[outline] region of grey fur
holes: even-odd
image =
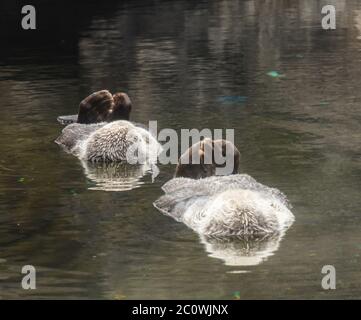
[[[248,175],[241,174],[226,176],[215,176],[197,180],[186,178],[175,178],[166,183],[162,188],[166,194],[154,202],[154,206],[163,213],[183,222],[191,228],[204,235],[219,236],[234,236],[259,235],[278,232],[293,221],[293,215],[288,209],[290,205],[285,195],[277,189],[264,186]]]
[[[142,128],[136,126],[129,121],[121,120],[108,123],[84,124],[74,123],[67,126],[63,129],[61,135],[54,141],[60,145],[68,152],[78,157],[82,160],[94,162],[107,162],[130,161],[136,162],[138,158],[147,161],[152,157],[156,160],[156,156],[161,150],[161,146],[149,132]],[[128,155],[131,145],[136,149],[130,160]],[[139,145],[139,149],[134,147]],[[148,153],[147,146],[149,149],[149,155]]]
[[[84,124],[74,123],[70,124],[63,128],[62,132],[59,137],[54,141],[66,151],[70,153],[76,153],[75,147],[76,149],[77,144],[89,137],[91,133],[95,132],[98,129],[106,125],[106,122],[90,124]]]

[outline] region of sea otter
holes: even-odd
[[[231,142],[223,140],[207,140],[202,147],[202,142],[194,145],[181,156],[177,167],[175,177],[163,185],[164,195],[154,202],[154,206],[162,212],[185,224],[201,235],[220,237],[236,236],[247,237],[281,233],[291,225],[294,219],[289,202],[284,194],[276,188],[271,188],[260,183],[247,174],[238,174],[239,156],[238,150]],[[231,146],[227,151],[234,164],[232,175],[214,175],[218,166],[213,160],[217,153],[223,153],[226,145]],[[194,152],[200,152],[201,163],[183,164],[185,160]],[[209,151],[211,163],[204,165],[204,159]]]

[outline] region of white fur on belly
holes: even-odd
[[[262,185],[247,175],[238,174],[230,176],[217,176],[196,180],[185,178],[174,178],[163,186],[165,194],[154,202],[155,207],[164,213],[182,222],[200,234],[212,236],[232,236],[261,235],[280,232],[292,224],[294,217],[289,208],[290,206],[285,195],[277,189]]]
[[[275,199],[269,198],[263,198],[261,194],[255,191],[239,189],[228,190],[217,195],[211,196],[205,204],[202,200],[198,203],[196,202],[188,208],[184,214],[184,222],[193,229],[198,232],[205,235],[221,236],[228,235],[251,235],[255,234],[260,235],[282,230],[293,216],[291,212],[280,202]]]
[[[131,164],[136,164],[148,162],[154,162],[157,160],[157,156],[161,151],[161,146],[151,134],[145,129],[138,127],[127,121],[120,120],[109,123],[93,132],[85,139],[78,142],[73,151],[73,153],[83,160],[94,162],[108,162],[125,161]]]

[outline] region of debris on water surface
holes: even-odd
[[[248,97],[246,96],[237,95],[233,96],[229,95],[231,96],[222,96],[218,98],[218,101],[222,103],[245,103],[247,101]]]
[[[69,190],[70,194],[72,194],[73,196],[77,196],[78,194],[78,193],[75,189],[71,189]]]
[[[235,291],[233,294],[233,298],[236,300],[240,300],[241,296],[240,298],[240,291]]]
[[[126,295],[120,293],[116,293],[113,295],[113,299],[116,300],[122,300],[126,299]]]
[[[321,106],[329,105],[330,103],[326,101],[322,101],[318,104]]]
[[[0,169],[7,171],[15,171],[15,170],[8,168],[0,164]]]
[[[275,78],[284,77],[284,75],[279,73],[280,72],[274,71],[270,71],[266,74],[269,76]]]

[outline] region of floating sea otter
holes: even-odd
[[[237,174],[239,162],[239,152],[235,146],[226,140],[212,140],[208,139],[189,148],[180,158],[176,169],[175,178],[164,184],[162,188],[165,194],[154,202],[154,206],[162,212],[184,223],[201,235],[221,237],[226,236],[263,236],[267,234],[278,233],[286,229],[292,224],[294,217],[290,210],[290,206],[286,197],[282,192],[275,188],[271,188],[261,184],[247,174]],[[226,176],[213,176],[217,167],[216,163],[205,164],[206,151],[211,152],[210,159],[214,158],[217,152],[224,152],[226,145],[231,147],[229,151],[234,163],[233,174]],[[195,152],[199,152],[200,158],[200,164],[185,164],[181,162]]]
[[[121,162],[133,165],[138,165],[139,170],[133,170],[135,180],[137,180],[148,171],[152,171],[154,177],[158,170],[155,165],[158,155],[162,149],[160,145],[154,137],[142,126],[128,121],[131,109],[131,102],[126,93],[117,93],[113,95],[108,90],[103,90],[94,93],[87,97],[80,103],[78,115],[66,116],[62,116],[58,117],[58,121],[63,124],[68,124],[62,131],[59,137],[54,141],[59,145],[67,152],[77,156],[83,163],[83,168],[91,168],[92,166],[84,164],[84,162],[101,163],[112,163]],[[109,183],[106,190],[114,190],[123,186],[110,187]],[[129,170],[125,170],[127,178],[123,181],[129,179]],[[102,178],[102,185],[106,185],[106,181]],[[116,178],[121,182],[122,178],[119,172],[120,176]],[[90,175],[94,178],[94,174]]]

